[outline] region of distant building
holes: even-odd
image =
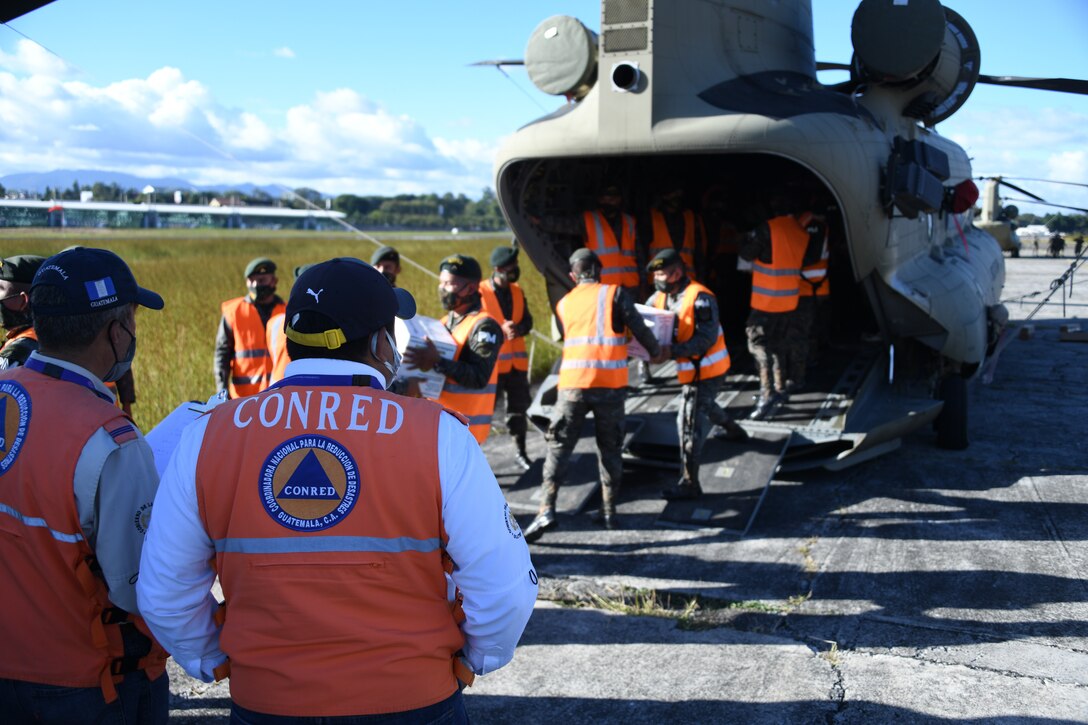
[[[79,227],[102,228],[203,228],[298,229],[321,231],[343,229],[344,212],[322,210],[304,210],[269,207],[226,206],[229,200],[221,200],[215,205],[158,204],[113,202],[0,199],[0,227]]]

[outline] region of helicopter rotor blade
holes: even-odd
[[[1063,78],[1038,78],[1007,76],[995,76],[983,74],[979,76],[978,82],[993,85],[1012,87],[1018,87],[1078,94],[1088,95],[1088,80]]]
[[[1085,213],[1088,213],[1088,208],[1085,208],[1048,202],[1043,201],[1043,204],[1047,206],[1073,210]],[[1007,201],[1015,201],[1031,203],[1033,201],[1026,199],[1008,198]]]
[[[1055,180],[1038,178],[1020,177],[1002,177],[1005,178],[1011,178],[1022,181],[1039,182],[1075,186],[1088,188],[1088,183]]]
[[[467,64],[470,66],[489,66],[496,67],[509,66],[524,65],[524,60],[520,59],[498,59],[494,60],[485,60]]]
[[[851,68],[850,64],[835,63],[829,62],[816,62],[816,71],[829,70],[841,70],[850,71]]]
[[[52,2],[52,0],[8,0],[0,11],[0,23],[5,24],[12,20]]]
[[[1040,202],[1046,203],[1046,200],[1020,187],[1009,182],[1003,178],[999,179],[999,183],[1036,200]]]

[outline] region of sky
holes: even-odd
[[[195,184],[274,183],[315,188],[326,194],[464,193],[473,198],[494,185],[492,162],[503,139],[522,125],[560,106],[564,100],[538,92],[520,66],[500,71],[468,65],[482,59],[521,58],[532,30],[549,15],[571,15],[599,30],[600,4],[594,0],[541,1],[450,0],[321,0],[305,3],[276,0],[190,0],[184,4],[135,0],[58,0],[0,28],[0,174],[61,169],[105,169],[152,177],[181,177]],[[1088,97],[978,85],[965,106],[936,130],[967,148],[976,174],[1088,182]],[[984,75],[1088,77],[1088,3],[1083,0],[946,0],[971,25],[980,42]],[[816,56],[820,60],[850,62],[850,23],[856,3],[849,0],[813,0]],[[1088,208],[1088,188],[1016,181],[1047,200]],[[1042,207],[1015,201],[1022,210],[1043,213]],[[824,82],[842,81],[842,74],[820,74]]]

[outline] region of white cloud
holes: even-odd
[[[406,193],[432,191],[477,194],[490,180],[495,144],[471,139],[433,139],[415,119],[397,113],[349,88],[315,92],[312,100],[271,117],[221,104],[199,80],[187,79],[179,68],[162,67],[145,78],[132,78],[101,85],[66,78],[70,70],[31,43],[20,43],[13,54],[0,56],[0,165],[6,173],[72,168],[96,168],[185,178],[195,184],[252,182],[314,187],[327,193]]]
[[[273,55],[280,58],[289,59],[294,59],[296,56],[296,54],[290,47],[285,46],[273,49]]]

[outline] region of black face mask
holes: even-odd
[[[388,272],[382,272],[383,277],[388,281],[390,285],[395,287],[396,279],[396,275],[392,273]]]
[[[520,277],[520,267],[514,267],[507,271],[498,271],[495,273],[495,277],[506,284],[511,284],[517,282]]]
[[[439,292],[439,298],[441,306],[446,310],[450,311],[458,307],[460,303],[460,298],[455,291],[440,289]]]
[[[276,289],[275,285],[258,285],[252,293],[254,301],[269,297],[275,293]]]
[[[654,288],[658,291],[667,294],[673,294],[678,289],[682,279],[671,283],[663,279],[654,279]]]
[[[11,310],[2,304],[0,304],[0,324],[4,329],[11,330],[24,327],[29,327],[32,323],[32,319],[29,313],[25,312],[19,312]]]

